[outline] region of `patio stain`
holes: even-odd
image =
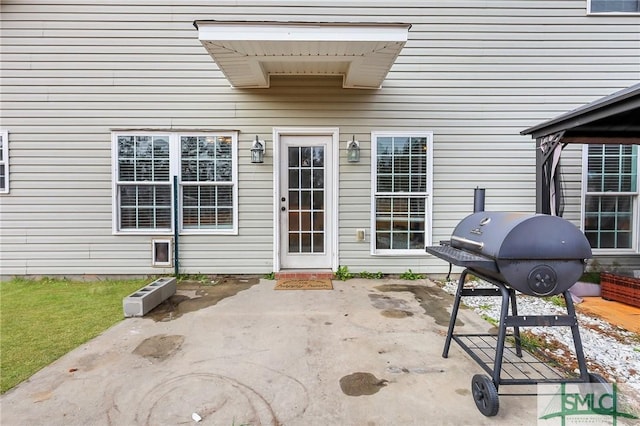
[[[389,382],[384,379],[378,379],[373,374],[364,372],[358,372],[342,377],[339,382],[342,392],[349,396],[353,396],[372,395],[376,393]]]
[[[404,318],[413,316],[409,306],[406,301],[399,299],[377,294],[368,294],[372,304],[375,308],[381,309],[381,315],[390,318]]]
[[[247,289],[260,282],[259,277],[243,277],[225,276],[211,284],[206,284],[196,281],[183,281],[177,284],[176,294],[170,297],[148,313],[144,318],[150,318],[156,321],[169,321],[178,318],[184,314],[189,312],[193,312],[216,304],[220,301],[224,299],[235,295],[239,292]]]
[[[408,311],[395,309],[389,309],[381,311],[381,315],[382,315],[389,318],[404,318],[408,317],[413,316],[413,313]]]
[[[153,362],[158,361],[162,361],[168,358],[178,351],[185,339],[185,337],[181,335],[166,335],[162,334],[147,338],[143,341],[134,349],[133,353],[148,359]]]
[[[374,288],[382,292],[400,292],[404,291],[413,293],[416,299],[420,304],[425,314],[432,317],[437,324],[445,327],[449,325],[450,315],[448,309],[453,305],[454,297],[450,295],[440,288],[436,286],[413,285],[395,284],[385,284]],[[456,319],[456,326],[463,326],[464,324],[460,319]],[[387,296],[378,296],[381,297],[389,297]]]

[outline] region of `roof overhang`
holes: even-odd
[[[199,39],[231,84],[238,88],[269,88],[271,75],[302,75],[343,76],[343,88],[375,89],[379,88],[408,39],[409,24],[383,23],[255,22],[200,20],[193,22],[199,33]]]

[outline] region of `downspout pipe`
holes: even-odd
[[[173,196],[174,234],[174,274],[177,278],[179,275],[179,226],[178,207],[178,176],[173,176]]]

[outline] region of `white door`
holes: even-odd
[[[280,192],[279,197],[280,227],[280,265],[282,269],[331,269],[331,250],[333,246],[332,215],[333,196],[332,191],[333,186],[331,181],[333,176],[332,135],[280,135]]]

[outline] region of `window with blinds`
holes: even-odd
[[[8,132],[0,129],[0,193],[9,193],[9,165],[8,160],[9,156],[8,143]]]
[[[169,135],[122,135],[117,137],[118,161],[118,191],[117,196],[119,207],[119,230],[129,230],[150,229],[167,231],[171,229],[172,208],[171,195],[172,187],[170,169],[170,158]]]
[[[231,136],[181,136],[180,140],[181,152],[182,196],[182,225],[184,229],[233,229],[233,189],[234,183],[232,173],[233,168],[232,141]]]
[[[586,149],[587,154],[586,163],[586,184],[584,200],[584,218],[583,229],[593,249],[630,249],[635,248],[636,232],[635,220],[638,192],[637,188],[638,166],[637,146],[631,145],[588,145]]]
[[[373,253],[380,254],[424,253],[424,248],[428,243],[430,228],[431,165],[431,154],[432,134],[410,133],[399,132],[395,133],[372,133],[373,212]]]
[[[173,232],[174,203],[177,203],[180,232],[234,232],[236,228],[237,206],[236,133],[222,134],[135,133],[114,134],[115,169],[114,220],[116,232],[140,232],[163,233]],[[173,176],[178,178],[178,198],[174,200]]]
[[[640,0],[589,0],[588,9],[590,13],[640,13]]]

